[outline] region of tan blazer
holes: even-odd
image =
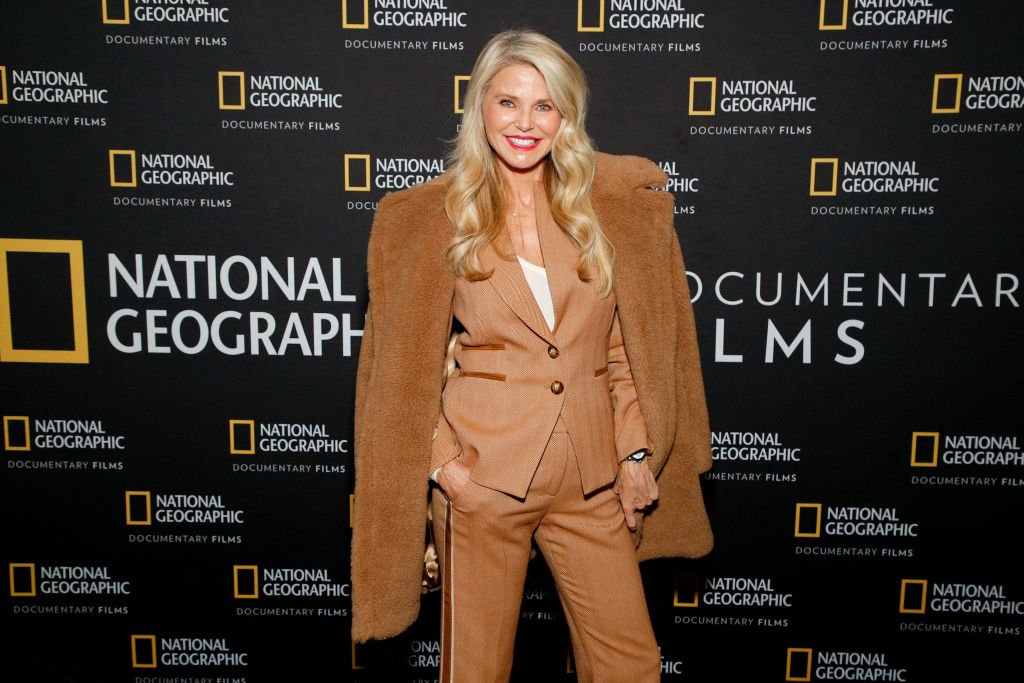
[[[563,419],[578,457],[585,494],[614,481],[619,461],[634,451],[649,445],[624,347],[613,294],[602,297],[595,281],[583,282],[576,271],[578,248],[552,220],[542,184],[536,186],[538,231],[555,313],[555,329],[550,330],[522,272],[507,232],[481,253],[482,266],[494,272],[488,279],[472,282],[459,277],[455,283],[453,314],[464,326],[455,346],[456,371],[446,385],[432,456],[432,470],[463,452],[475,483],[524,498],[559,414]]]

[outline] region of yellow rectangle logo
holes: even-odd
[[[931,114],[955,114],[960,112],[963,74],[936,74],[934,77],[932,107]]]
[[[371,190],[371,156],[368,154],[344,154],[344,191],[354,191],[367,192]],[[352,173],[351,166],[352,161],[363,161],[363,171],[362,173],[363,183],[358,185],[353,182],[353,176],[358,176],[358,173]]]
[[[125,491],[125,498],[126,525],[152,525],[151,504],[151,493],[148,491]]]
[[[813,655],[813,649],[809,648],[787,648],[787,657],[785,681],[806,682],[811,680],[811,675]]]
[[[464,113],[462,93],[462,84],[467,84],[470,80],[470,76],[466,75],[456,75],[454,78],[454,112],[459,114]]]
[[[156,635],[131,635],[132,668],[157,668]]]
[[[111,187],[137,187],[136,161],[136,155],[135,150],[109,149],[109,174]]]
[[[911,467],[937,467],[938,463],[939,444],[940,436],[938,432],[913,432],[912,438],[911,457]],[[930,446],[926,443],[929,439],[931,441]],[[921,453],[930,454],[923,457]],[[922,441],[926,442],[922,448]]]
[[[605,0],[598,0],[598,21],[596,25],[591,24],[587,25],[584,18],[586,4],[592,4],[582,0],[578,0],[578,11],[577,32],[604,32],[605,28]]]
[[[5,65],[0,65],[0,104],[8,104],[7,79],[7,70]]]
[[[363,670],[368,668],[366,665],[358,663],[357,658],[357,644],[355,640],[351,640],[351,666],[352,670]]]
[[[119,4],[118,0],[102,0],[102,20],[104,24],[130,24],[129,0],[123,0]],[[118,16],[111,16],[110,12],[112,8],[115,10],[120,9],[122,13]]]
[[[798,538],[819,538],[821,534],[822,503],[798,503],[796,507],[794,536]],[[807,517],[813,515],[813,524],[807,525]],[[813,526],[814,531],[809,531],[809,526]]]
[[[254,420],[229,420],[229,454],[255,454],[255,424]]]
[[[219,108],[223,110],[244,110],[246,106],[245,85],[245,73],[241,71],[218,71],[218,86]],[[233,83],[237,78],[237,84]]]
[[[835,8],[838,4],[837,0],[821,0],[820,5],[819,30],[847,30],[848,6],[848,0],[842,0],[842,8],[840,17],[838,23],[834,17],[829,17],[828,7],[833,7],[832,14],[836,12]]]
[[[675,583],[673,597],[673,607],[690,607],[695,608],[699,606],[698,576],[693,575],[677,574],[675,578]]]
[[[717,77],[691,77],[689,83],[689,102],[688,113],[692,116],[714,116],[716,112],[717,88]],[[702,108],[697,105],[698,96],[702,102],[707,104]]]
[[[9,563],[10,593],[10,597],[36,597],[36,584],[35,563]]]
[[[71,363],[89,363],[89,358],[83,252],[81,240],[11,239],[0,239],[0,362]],[[14,348],[14,334],[11,311],[11,296],[9,284],[8,253],[52,253],[67,254],[68,258],[72,320],[73,349],[65,350]]]
[[[257,599],[259,595],[258,565],[233,565],[233,574],[234,598],[239,599]]]
[[[838,188],[838,158],[812,158],[810,169],[810,196],[836,196]]]
[[[370,16],[369,7],[369,0],[363,0],[362,5],[362,22],[357,22],[350,16],[349,7],[349,3],[358,3],[358,0],[341,0],[342,10],[342,27],[345,29],[368,29]]]
[[[6,451],[27,451],[31,450],[31,440],[29,428],[29,420],[28,416],[3,416],[4,446]]]
[[[926,610],[928,584],[928,580],[920,579],[903,579],[901,582],[899,612],[909,614],[924,614]]]

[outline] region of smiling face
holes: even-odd
[[[499,70],[492,79],[484,95],[483,120],[488,142],[498,158],[504,172],[519,174],[536,174],[542,172],[542,162],[549,153],[563,117],[550,100],[544,78],[534,67],[525,65],[510,65]]]

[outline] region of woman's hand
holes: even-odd
[[[466,465],[462,458],[458,457],[448,462],[442,466],[436,477],[437,482],[441,487],[446,497],[451,501],[455,500],[469,481],[470,475],[470,467]]]
[[[645,509],[656,501],[658,497],[658,489],[656,480],[646,460],[639,462],[625,460],[620,463],[618,476],[613,489],[618,496],[628,528],[632,531],[637,528],[636,513]]]

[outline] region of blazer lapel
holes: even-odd
[[[543,185],[538,184],[535,192],[538,222],[538,232],[555,314],[555,333],[559,329],[569,309],[570,298],[580,277],[576,269],[579,258],[577,247],[570,237],[555,223],[552,217]]]
[[[554,336],[537,304],[534,296],[525,278],[521,266],[516,259],[513,246],[507,233],[503,231],[494,241],[481,251],[481,262],[484,268],[493,271],[488,280],[512,311],[535,333],[550,343],[554,344]],[[509,256],[503,259],[499,253]]]

